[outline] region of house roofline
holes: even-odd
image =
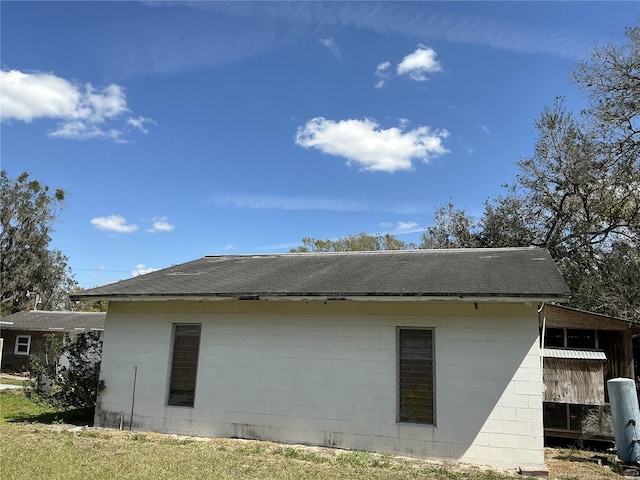
[[[358,302],[366,301],[389,302],[427,302],[454,301],[484,303],[537,303],[568,302],[570,295],[559,296],[551,294],[538,296],[526,295],[519,296],[515,295],[506,296],[502,295],[468,295],[464,294],[438,295],[409,294],[403,295],[369,294],[358,295],[340,294],[296,294],[252,293],[242,294],[231,294],[178,295],[172,294],[164,295],[158,294],[154,295],[140,294],[90,296],[76,295],[71,300],[112,301],[132,302],[137,301],[143,302],[162,301],[188,301],[205,302],[228,301],[274,301],[281,302],[314,301],[327,302],[351,301]]]

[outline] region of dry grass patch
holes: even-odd
[[[596,453],[592,451],[564,448],[547,448],[545,451],[546,462],[549,469],[550,477],[555,479],[570,480],[620,480],[624,477],[619,474],[620,468],[619,462],[615,455],[600,453]]]
[[[400,480],[411,479],[448,480],[512,480],[520,477],[513,472],[499,471],[483,467],[427,461],[374,453],[231,439],[205,439],[168,435],[77,427],[61,424],[48,425],[38,424],[4,423],[0,425],[0,478],[23,479],[63,479],[68,480],[92,478],[96,480],[178,478],[184,480],[208,478],[225,479],[362,479]],[[607,467],[596,464],[588,460],[594,453],[562,449],[546,449],[551,479],[574,480],[619,480],[623,478]]]
[[[386,454],[295,445],[283,445],[269,442],[227,439],[212,439],[79,427],[68,424],[68,419],[61,413],[33,405],[18,391],[0,391],[0,478],[16,480],[76,480],[93,479],[97,480],[179,478],[183,480],[210,478],[224,479],[346,479],[399,480],[414,479],[437,480],[510,480],[521,478],[513,472],[498,471],[490,468],[413,459]],[[547,449],[547,459],[552,479],[573,480],[622,479],[609,468],[587,461],[592,453],[566,449]]]
[[[178,478],[184,480],[208,478],[225,479],[369,479],[394,480],[414,479],[453,480],[461,479],[480,480],[506,480],[517,478],[514,474],[476,467],[416,460],[367,452],[275,444],[270,442],[226,439],[200,439],[167,435],[90,428],[86,429],[64,425],[2,423],[0,427],[0,478],[25,479],[63,479],[68,480],[92,478],[96,480]]]

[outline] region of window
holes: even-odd
[[[184,406],[193,407],[194,403],[201,329],[201,325],[183,324],[174,324],[174,330],[173,347],[169,390],[168,405],[175,406]]]
[[[29,355],[30,351],[31,335],[17,335],[16,340],[14,352],[17,355]]]
[[[566,346],[570,348],[576,348],[589,349],[598,348],[596,337],[596,330],[589,330],[567,329],[567,335]]]
[[[547,328],[545,334],[544,343],[544,347],[563,348],[592,349],[599,348],[599,336],[596,330],[573,329],[557,328]]]
[[[409,329],[401,328],[398,333],[399,411],[398,418],[400,422],[427,424],[434,424],[434,385],[433,350],[433,330],[427,329]]]
[[[546,328],[546,334],[544,340],[544,347],[550,347],[561,348],[565,347],[565,330],[561,328]]]

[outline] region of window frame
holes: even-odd
[[[32,336],[28,334],[17,334],[16,337],[14,349],[14,354],[17,355],[26,356],[30,355],[31,342]],[[20,347],[26,345],[20,342],[21,339],[27,339],[26,347],[26,351],[20,351]]]
[[[579,329],[562,327],[549,327],[544,330],[544,339],[542,336],[543,330],[541,326],[540,330],[541,344],[546,348],[566,348],[582,350],[596,350],[600,348],[599,330],[595,329],[589,329],[583,328]],[[591,334],[593,342],[586,345],[582,345],[576,346],[576,343],[584,342],[584,339],[588,339]],[[562,345],[557,345],[558,341],[562,337]],[[578,342],[573,341],[574,338],[579,338]],[[556,332],[552,337],[550,332]],[[557,340],[550,343],[549,340]]]
[[[436,335],[435,328],[431,327],[396,327],[396,370],[397,374],[396,383],[396,395],[397,399],[396,418],[396,422],[400,424],[434,427],[437,427],[436,407],[437,403],[436,394]],[[405,331],[422,332],[427,331],[431,333],[431,347],[430,351],[431,361],[431,417],[430,421],[423,421],[406,419],[406,412],[402,413],[402,401],[401,384],[402,380],[401,363],[402,358],[401,343],[401,333]]]
[[[172,407],[181,407],[194,408],[195,404],[195,400],[197,383],[198,369],[200,361],[200,347],[202,335],[202,324],[198,323],[174,323],[172,326],[171,346],[169,354],[169,364],[167,384],[166,405]],[[198,330],[197,339],[197,344],[195,354],[195,359],[186,367],[194,370],[189,374],[193,376],[192,385],[188,385],[190,392],[190,398],[187,397],[187,401],[180,401],[180,395],[174,391],[178,390],[174,381],[174,371],[176,367],[176,349],[175,351],[177,332],[183,328],[195,328],[196,326]]]

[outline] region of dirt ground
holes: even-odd
[[[545,448],[545,455],[550,479],[583,480],[600,480],[613,479],[622,480],[624,473],[623,467],[618,460],[615,454],[608,452],[588,450],[582,450],[567,448]],[[631,476],[631,471],[626,473]]]

